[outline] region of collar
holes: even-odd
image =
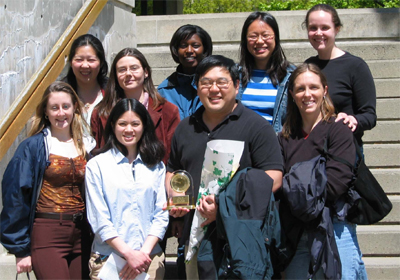
[[[244,105],[242,104],[240,100],[236,100],[237,105],[235,109],[229,114],[228,115],[221,123],[225,122],[228,119],[238,119],[241,115],[245,109]],[[203,104],[202,106],[198,108],[194,114],[190,116],[190,118],[197,122],[202,124],[205,125],[202,117],[205,110],[205,108]],[[218,127],[220,124],[216,126]]]
[[[128,162],[128,159],[120,152],[118,148],[114,147],[113,147],[110,152],[115,159],[117,163],[117,164],[125,162]],[[140,154],[139,152],[137,155],[137,156],[133,162],[134,163],[138,161],[142,161]]]
[[[193,81],[191,82],[192,86],[196,89],[197,88],[195,85],[195,74],[189,75],[183,73],[181,69],[182,67],[183,66],[179,65],[174,73],[172,73],[168,79],[168,82],[167,87],[176,87],[180,86],[178,77],[182,77],[185,78],[190,79]]]

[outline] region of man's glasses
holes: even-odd
[[[199,81],[200,87],[200,88],[205,89],[210,89],[214,84],[220,89],[227,89],[232,81],[233,80],[228,80],[225,78],[218,78],[218,79],[214,81],[210,79],[206,78],[204,78]]]

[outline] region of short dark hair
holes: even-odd
[[[105,56],[105,52],[102,44],[100,40],[94,36],[90,34],[84,34],[75,39],[71,46],[70,52],[68,58],[69,63],[71,64],[74,57],[78,48],[84,46],[91,46],[94,50],[97,56],[100,61],[100,69],[99,73],[97,77],[97,81],[101,88],[104,89],[106,85],[107,81],[108,65]],[[71,85],[73,89],[77,92],[77,82],[71,66],[69,66],[68,73],[62,80],[66,82]]]
[[[105,140],[105,144],[103,148],[100,149],[100,154],[107,151],[114,147],[118,149],[123,154],[127,157],[128,152],[125,146],[118,141],[115,134],[115,126],[119,118],[126,112],[131,111],[137,114],[142,122],[143,126],[143,133],[141,138],[138,142],[138,150],[143,161],[146,165],[150,167],[162,161],[165,151],[164,145],[160,142],[156,135],[153,122],[145,106],[135,99],[131,98],[126,98],[119,101],[112,110],[106,124],[104,136]]]
[[[195,34],[198,35],[202,42],[204,51],[203,52],[203,57],[206,57],[212,55],[213,46],[212,41],[210,36],[204,29],[199,26],[195,25],[188,24],[180,27],[174,33],[170,42],[170,49],[172,57],[176,63],[180,63],[178,55],[178,51],[180,43],[184,40],[186,40],[191,37]]]
[[[252,70],[254,69],[255,63],[254,57],[252,55],[248,50],[247,45],[247,34],[249,26],[256,20],[260,20],[266,23],[273,29],[274,33],[275,47],[269,60],[267,66],[266,72],[270,77],[270,78],[275,87],[283,80],[287,73],[287,69],[290,64],[287,60],[283,50],[280,43],[280,36],[278,24],[275,18],[271,14],[264,12],[258,12],[258,11],[250,14],[244,23],[242,30],[241,36],[240,51],[240,65],[242,68],[242,84],[244,88],[249,81],[251,76]]]
[[[335,27],[336,28],[341,27],[343,26],[340,19],[338,14],[335,8],[327,4],[318,4],[314,6],[307,12],[306,17],[303,23],[302,24],[303,28],[308,28],[309,20],[309,16],[312,12],[317,11],[323,11],[331,14],[333,23],[334,23]]]
[[[108,117],[112,109],[115,105],[119,99],[126,98],[124,91],[119,84],[117,75],[116,66],[117,62],[122,58],[128,56],[134,57],[139,60],[144,71],[147,71],[148,76],[144,79],[143,86],[143,90],[147,92],[153,101],[153,108],[157,108],[161,104],[165,103],[165,99],[160,95],[154,85],[152,78],[152,72],[151,68],[144,55],[140,51],[135,48],[124,48],[118,53],[114,59],[111,67],[109,79],[107,85],[105,89],[105,95],[102,101],[98,105],[98,110],[99,116]]]
[[[235,62],[231,59],[221,55],[211,55],[200,62],[196,69],[195,78],[195,83],[198,84],[199,80],[204,74],[210,70],[215,67],[220,67],[224,68],[229,72],[235,88],[237,84],[239,79],[239,73],[238,68]]]
[[[288,99],[286,120],[282,128],[282,135],[284,138],[288,138],[292,135],[300,133],[302,126],[302,118],[299,110],[292,97],[292,96],[289,96]],[[292,94],[294,87],[295,82],[299,75],[309,71],[317,75],[320,79],[321,83],[324,88],[328,85],[326,77],[317,65],[310,63],[303,63],[296,68],[293,72],[289,79],[288,88],[290,95]],[[327,92],[321,106],[322,118],[325,121],[329,121],[330,118],[335,115],[335,111],[333,103],[329,95],[329,90]]]

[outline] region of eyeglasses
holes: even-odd
[[[139,72],[142,67],[137,65],[134,65],[128,68],[124,67],[122,67],[118,68],[117,70],[117,74],[120,75],[124,75],[128,73],[128,71],[134,73],[135,73]]]
[[[260,36],[261,36],[262,40],[266,41],[268,40],[272,40],[274,38],[274,34],[270,34],[264,33],[266,34],[256,35],[255,34],[253,35],[247,36],[248,41],[254,42],[257,41]]]
[[[199,81],[199,83],[201,88],[204,89],[210,89],[214,84],[220,89],[227,89],[232,81],[233,80],[228,80],[225,78],[219,78],[215,81],[212,80],[207,78],[204,78]]]

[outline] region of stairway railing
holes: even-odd
[[[65,58],[68,56],[72,42],[79,36],[87,33],[90,28],[108,1],[109,0],[87,0],[77,14],[40,66],[36,72],[27,83],[22,91],[13,102],[9,109],[0,121],[0,161],[28,121],[34,112],[36,107],[40,100],[45,89],[59,76],[65,65]]]

